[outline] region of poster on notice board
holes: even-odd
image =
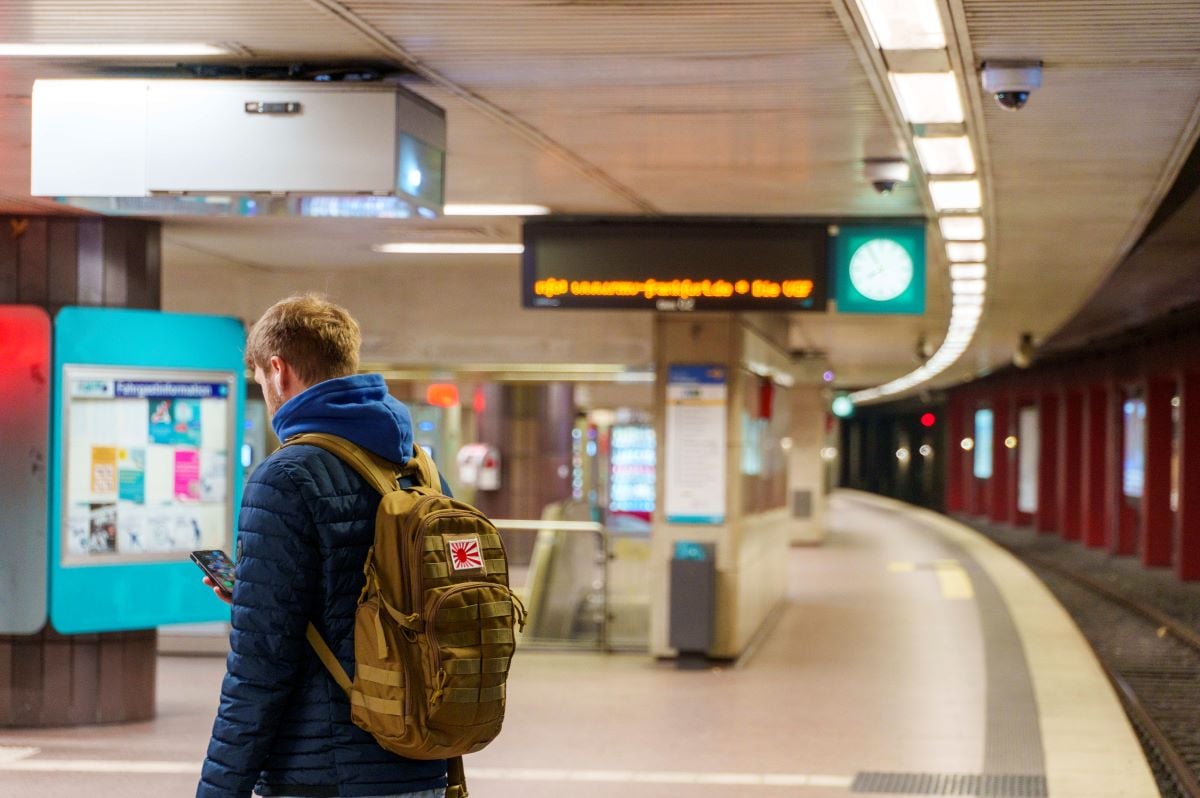
[[[228,548],[231,532],[227,507],[231,476],[229,456],[232,433],[232,374],[103,367],[66,366],[64,412],[66,489],[64,499],[62,560],[65,566],[179,557],[194,549]]]
[[[675,365],[668,369],[665,456],[665,514],[669,523],[715,525],[724,523],[726,515],[727,403],[727,370],[721,365]]]

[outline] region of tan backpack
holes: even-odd
[[[382,748],[411,759],[450,759],[450,783],[446,798],[466,798],[461,755],[481,750],[499,733],[505,713],[505,684],[514,648],[514,625],[524,626],[525,610],[508,586],[507,562],[500,534],[484,515],[469,505],[442,495],[437,470],[428,454],[414,444],[414,457],[401,468],[341,438],[321,433],[306,433],[289,438],[284,445],[308,444],[330,451],[365,478],[382,496],[376,516],[375,538],[364,565],[366,583],[360,595],[355,623],[355,673],[352,681],[313,625],[308,625],[307,638],[335,680],[349,696],[354,723],[373,735]],[[400,488],[399,477],[412,477],[415,487]]]

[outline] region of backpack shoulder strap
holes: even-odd
[[[385,495],[399,489],[397,477],[401,470],[398,466],[340,437],[325,433],[302,433],[289,438],[284,442],[284,446],[303,444],[312,445],[332,453],[357,472],[380,493]]]
[[[413,447],[413,455],[404,466],[399,474],[412,477],[417,481],[419,487],[429,488],[439,493],[441,492],[441,481],[438,469],[426,450],[414,442]]]

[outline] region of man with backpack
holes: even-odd
[[[333,435],[368,453],[374,462],[402,466],[415,457],[409,410],[390,395],[380,374],[357,374],[361,338],[358,325],[345,309],[314,295],[291,297],[273,305],[249,331],[245,358],[262,390],[277,436],[287,444],[259,466],[246,484],[240,513],[236,583],[232,592],[231,647],[217,715],[197,791],[198,798],[244,798],[252,793],[293,798],[439,798],[447,792],[446,758],[406,758],[383,748],[374,735],[355,724],[344,678],[330,678],[336,668],[355,674],[355,626],[369,549],[374,545],[381,490],[331,451],[293,436],[312,433]],[[337,662],[323,661],[314,650],[322,639]],[[407,608],[415,619],[419,609]]]

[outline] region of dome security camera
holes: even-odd
[[[999,105],[1007,110],[1016,111],[1025,107],[1032,91],[1040,88],[1042,81],[1042,61],[985,61],[981,66],[981,77],[984,90],[993,94]]]
[[[882,195],[889,195],[899,183],[908,182],[910,175],[910,167],[906,160],[896,158],[869,158],[864,161],[864,176],[872,185],[876,192]]]

